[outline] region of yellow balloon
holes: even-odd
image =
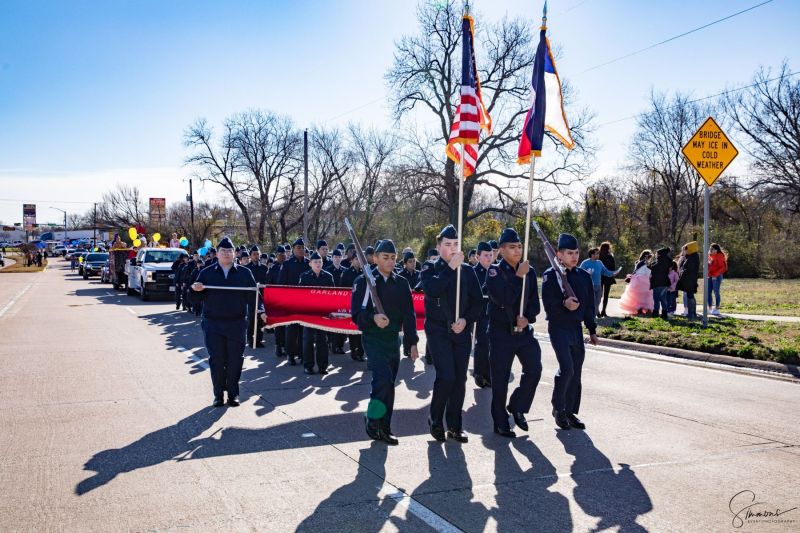
[[[130,227],[132,228],[129,228],[128,234],[131,239],[136,239],[138,236],[136,229],[137,228]]]
[[[136,238],[135,240],[134,238],[133,244],[135,247],[139,247],[142,245],[142,241],[138,238]]]
[[[153,241],[158,242],[160,241],[161,237],[160,233],[155,233],[152,237]]]

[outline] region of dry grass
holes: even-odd
[[[47,259],[43,260],[42,267],[34,266],[24,266],[24,259],[21,255],[15,254],[7,254],[4,258],[15,260],[14,264],[0,270],[0,273],[19,273],[40,272],[44,270],[48,263]]]

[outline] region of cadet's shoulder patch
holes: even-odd
[[[357,289],[357,283],[354,283],[352,289],[354,293]]]
[[[429,269],[431,265],[429,265],[431,264],[427,262],[423,264],[421,268],[421,271],[425,271]]]
[[[497,276],[497,269],[495,268],[490,268],[488,271],[488,275],[491,277],[493,277]]]
[[[548,280],[550,276],[549,272],[545,272],[543,275],[543,282],[549,281]]]

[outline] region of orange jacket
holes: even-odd
[[[708,264],[709,264],[708,273],[709,277],[712,278],[719,277],[728,271],[726,256],[722,253],[717,253],[709,255]]]

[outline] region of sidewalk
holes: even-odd
[[[763,315],[735,314],[723,313],[721,317],[729,317],[744,320],[770,321],[783,322],[800,322],[800,316],[779,316]],[[607,312],[608,316],[615,317],[624,317],[625,315],[619,308],[619,299],[610,298],[608,303]],[[683,312],[684,308],[682,304],[678,303],[676,312],[679,314]],[[702,302],[697,309],[698,316],[702,317]],[[709,319],[712,320],[718,318],[709,313]]]

